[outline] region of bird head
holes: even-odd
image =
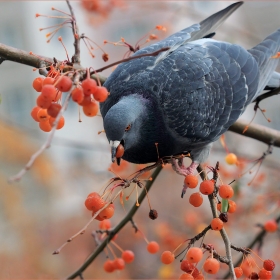
[[[145,120],[145,111],[147,110],[145,104],[146,100],[139,95],[133,94],[134,95],[125,96],[121,98],[118,102],[109,109],[104,118],[104,126],[105,132],[111,147],[112,162],[116,161],[116,153],[118,148],[120,144],[124,147],[124,154],[131,149],[136,147],[141,138],[140,135],[141,126],[142,126]],[[117,163],[120,164],[120,158],[117,157]]]

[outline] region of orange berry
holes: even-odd
[[[42,97],[46,99],[47,100],[51,100],[51,101],[55,99],[57,94],[57,90],[54,86],[50,84],[45,84],[47,85],[43,85],[41,93]],[[47,79],[46,77],[45,81]]]
[[[229,205],[228,212],[229,213],[234,213],[236,211],[236,207],[237,207],[235,202],[231,200],[228,200]]]
[[[201,248],[195,247],[193,247],[189,249],[186,255],[186,259],[190,262],[193,263],[197,263],[201,260],[203,256],[203,252]]]
[[[105,87],[101,87],[97,86],[97,90],[93,93],[95,100],[99,102],[104,102],[107,98],[109,94],[108,91]]]
[[[61,129],[64,125],[65,124],[65,120],[63,116],[61,116],[59,120],[56,128],[57,130]],[[50,117],[49,121],[51,126],[53,127],[53,124],[56,118],[54,118]]]
[[[164,251],[161,256],[161,262],[164,264],[169,264],[173,262],[175,258],[174,254],[172,252],[168,251]]]
[[[237,162],[237,157],[234,153],[230,153],[225,157],[225,161],[230,165],[236,164]]]
[[[217,210],[221,212],[221,205],[222,205],[220,201],[218,204],[217,202]]]
[[[90,104],[86,105],[83,106],[83,111],[85,115],[89,117],[93,117],[97,115],[98,111],[98,106],[97,102],[93,101]]]
[[[109,230],[111,227],[111,223],[109,219],[105,219],[99,223],[99,228],[102,230]]]
[[[199,273],[195,278],[195,280],[204,280],[204,277],[202,273]]]
[[[188,187],[192,189],[196,187],[198,184],[198,177],[194,175],[190,175],[192,174],[188,175],[185,177],[184,184],[188,186]]]
[[[123,270],[125,267],[125,263],[123,259],[122,258],[118,258],[114,260],[113,263],[115,269],[118,270]]]
[[[204,271],[209,274],[215,274],[219,271],[220,267],[220,265],[219,261],[213,258],[208,258],[205,262],[203,266]]]
[[[264,225],[264,229],[268,232],[273,232],[277,231],[278,227],[278,225],[275,220],[268,220]]]
[[[124,152],[124,148],[122,144],[119,144],[116,150],[116,156],[117,158],[121,158],[123,156]]]
[[[47,109],[40,109],[39,111],[38,109],[37,117],[39,120],[39,122],[44,122],[48,121],[50,117],[47,112]]]
[[[221,198],[227,199],[231,198],[234,194],[234,192],[231,186],[229,185],[221,185],[219,188],[219,194]]]
[[[154,241],[152,241],[148,243],[147,248],[148,252],[152,254],[154,254],[158,252],[160,248],[158,243]]]
[[[222,229],[223,227],[223,222],[222,220],[218,218],[214,218],[211,222],[211,227],[213,230],[217,230],[218,231]]]
[[[209,195],[213,193],[214,189],[214,182],[211,180],[206,180],[202,182],[201,181],[200,188],[200,192],[205,195]]]
[[[97,84],[95,80],[88,78],[84,80],[83,80],[81,84],[82,87],[85,95],[90,95],[94,93],[97,89]]]
[[[31,115],[33,119],[37,122],[39,122],[40,121],[37,115],[39,110],[42,109],[40,107],[36,106],[31,110]]]
[[[99,217],[100,217],[104,219],[110,219],[114,214],[114,206],[112,203],[110,204],[104,209],[99,213]]]
[[[51,100],[54,102],[56,102],[60,100],[62,95],[62,92],[61,91],[57,91],[56,94],[55,98]]]
[[[47,99],[42,96],[42,94],[40,94],[37,98],[36,102],[38,107],[45,109],[46,109],[51,105],[52,101],[51,99]]]
[[[77,103],[81,103],[82,102],[84,98],[84,94],[82,89],[83,88],[77,87],[73,89],[71,93],[72,95],[72,100]]]
[[[203,198],[202,195],[198,192],[191,194],[189,198],[189,203],[195,207],[199,207],[203,202]]]
[[[130,263],[133,262],[134,258],[134,254],[133,252],[129,250],[126,250],[122,252],[122,258],[126,263]]]
[[[56,118],[62,107],[60,104],[56,103],[50,103],[52,104],[48,107],[47,111],[49,116],[54,117],[52,118]]]
[[[236,278],[240,278],[243,274],[243,271],[241,267],[235,267],[234,270]]]
[[[106,272],[110,273],[114,271],[115,270],[114,261],[110,260],[108,260],[104,263],[103,267]]]
[[[46,132],[50,132],[52,129],[52,127],[48,121],[41,121],[43,122],[39,122],[39,126],[42,131]]]
[[[55,81],[55,79],[51,77],[47,77],[43,80],[42,84],[43,86],[46,85],[53,85]]]
[[[270,279],[272,278],[272,274],[271,271],[267,271],[267,270],[263,268],[259,271],[258,275],[260,280],[261,279]]]
[[[38,92],[41,92],[43,84],[42,85],[44,78],[40,77],[36,77],[38,78],[35,78],[32,85],[34,89]]]
[[[84,95],[84,92],[83,94],[84,98],[83,99],[81,102],[78,102],[79,105],[84,106],[91,104],[91,103],[95,101],[92,100],[92,96],[90,95]]]
[[[85,201],[85,205],[88,210],[96,212],[103,207],[106,203],[100,196],[98,193],[94,192],[90,194],[89,194],[86,200]]]
[[[269,271],[273,271],[275,267],[275,265],[274,261],[267,259],[268,260],[264,260],[263,267],[265,270]]]
[[[72,85],[72,80],[70,78],[66,76],[63,76],[59,78],[57,84],[56,83],[56,88],[60,90],[62,92],[67,92],[71,89]]]
[[[186,279],[193,280],[194,278],[191,274],[187,273],[184,273],[180,275],[179,279]]]

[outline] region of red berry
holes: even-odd
[[[51,77],[47,77],[43,80],[42,84],[43,86],[46,85],[53,85],[55,81],[55,79]]]
[[[234,270],[236,278],[240,278],[243,274],[243,271],[241,267],[235,267]]]
[[[61,129],[64,125],[65,124],[65,120],[63,116],[61,116],[59,120],[56,128],[57,130]],[[53,124],[56,118],[50,117],[49,121],[51,126],[53,126]]]
[[[114,263],[114,268],[118,270],[123,270],[125,267],[125,262],[122,258],[118,258],[113,261]]]
[[[39,109],[37,113],[37,117],[39,120],[39,122],[44,122],[48,121],[50,117],[47,112],[47,109]]]
[[[275,220],[268,220],[264,225],[264,229],[268,232],[273,232],[277,231],[278,227],[278,225]]]
[[[52,127],[48,121],[41,121],[43,122],[39,122],[39,126],[42,131],[46,132],[50,132],[52,129]]]
[[[47,99],[42,96],[42,94],[40,94],[37,98],[36,102],[38,107],[45,109],[46,109],[51,105],[52,101],[51,99]]]
[[[154,254],[158,252],[160,248],[158,243],[154,241],[152,241],[148,243],[147,248],[148,252],[152,254]]]
[[[39,110],[42,109],[40,107],[36,106],[31,110],[31,115],[33,119],[37,122],[39,122],[40,121],[37,115]]]
[[[203,202],[203,198],[201,194],[198,192],[191,194],[191,195],[189,199],[189,203],[195,207],[199,207]]]
[[[82,87],[85,95],[90,95],[94,93],[97,89],[97,84],[95,80],[88,78],[84,80],[83,80],[81,84]]]
[[[264,260],[263,267],[265,270],[269,271],[273,271],[275,267],[275,265],[274,261],[267,259],[268,260]]]
[[[186,279],[193,280],[194,278],[191,274],[187,273],[184,273],[180,275],[179,279]]]
[[[57,94],[57,90],[54,86],[50,84],[47,84],[42,87],[42,89],[41,94],[44,99],[49,100],[51,101],[55,99]]]
[[[114,206],[112,203],[110,204],[104,209],[99,213],[99,217],[101,217],[103,219],[110,219],[114,214]]]
[[[199,271],[198,270],[192,263],[187,260],[183,260],[181,263],[181,267],[180,265],[181,270],[187,273],[192,275],[195,279],[199,274]]]
[[[231,186],[229,185],[221,185],[219,189],[219,194],[221,198],[227,199],[231,198],[234,194],[234,192]]]
[[[93,93],[95,100],[99,102],[104,102],[107,98],[109,94],[106,88],[105,87],[101,87],[97,86],[97,90]]]
[[[60,90],[62,92],[67,92],[71,89],[72,85],[72,80],[70,78],[66,76],[63,76],[59,78],[57,84],[56,83],[56,88]]]
[[[193,263],[197,263],[201,260],[203,256],[203,252],[201,248],[195,247],[193,247],[189,249],[186,255],[186,259],[190,262]]]
[[[102,230],[109,230],[111,227],[111,223],[109,219],[106,219],[102,221],[99,223],[99,228]]]
[[[90,104],[86,105],[83,106],[83,111],[85,115],[89,117],[93,117],[97,115],[98,111],[98,106],[97,102],[93,101]]]
[[[220,267],[220,265],[219,261],[213,258],[208,258],[205,262],[203,266],[204,271],[209,274],[215,274],[219,271]]]
[[[134,258],[134,254],[133,252],[129,250],[126,250],[122,252],[122,258],[126,263],[130,263],[133,262]]]
[[[223,227],[223,221],[219,218],[214,218],[211,222],[211,227],[213,230],[217,230],[218,231],[222,229]]]
[[[164,264],[169,264],[173,262],[175,258],[174,254],[172,252],[168,251],[164,251],[161,256],[161,262]]]
[[[202,273],[199,273],[195,278],[195,280],[204,280],[205,279]]]
[[[261,279],[270,279],[272,278],[272,274],[271,271],[267,271],[267,270],[263,268],[259,271],[258,275],[260,280]]]
[[[205,195],[209,195],[213,193],[214,189],[214,182],[211,180],[206,180],[202,182],[201,181],[200,188],[200,192]]]
[[[43,84],[42,85],[44,78],[40,77],[38,77],[34,79],[33,83],[33,87],[37,92],[41,92]]]
[[[52,104],[48,107],[47,111],[50,116],[54,118],[56,118],[61,109],[62,106],[60,104],[56,103],[50,103]]]
[[[71,93],[72,95],[72,100],[77,103],[81,103],[82,102],[84,98],[84,94],[82,88],[78,87],[76,88],[74,88]]]
[[[88,210],[96,212],[100,209],[106,204],[104,200],[102,199],[98,193],[94,192],[90,194],[89,194],[86,200],[85,201],[85,205]]]
[[[110,273],[114,271],[115,270],[114,261],[110,260],[108,260],[104,263],[103,267],[105,271]]]
[[[198,184],[198,177],[194,175],[188,175],[185,177],[184,184],[186,185],[190,188],[192,189],[196,187]]]

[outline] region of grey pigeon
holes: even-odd
[[[112,161],[115,160],[117,146],[123,144],[125,151],[122,158],[130,162],[139,164],[155,162],[160,158],[190,152],[192,163],[188,168],[182,165],[182,160],[171,160],[174,168],[178,173],[184,176],[194,172],[198,164],[206,160],[210,151],[211,144],[233,124],[244,111],[247,105],[261,94],[266,85],[272,86],[276,82],[279,86],[279,74],[274,72],[279,60],[271,58],[280,50],[280,29],[273,33],[252,49],[246,50],[238,45],[214,40],[210,38],[221,23],[243,3],[237,2],[204,20],[200,24],[195,24],[159,42],[137,51],[134,55],[148,54],[166,48],[170,49],[161,52],[156,56],[147,56],[131,60],[121,64],[117,67],[106,81],[104,85],[110,93],[109,97],[104,103],[100,103],[101,112],[104,122],[104,128],[112,150]]]

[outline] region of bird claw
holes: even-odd
[[[172,167],[173,169],[176,173],[185,177],[186,176],[194,173],[198,165],[198,163],[192,162],[190,166],[189,167],[185,167],[183,163],[183,159],[178,159],[178,163],[175,158],[172,158],[171,161]]]

